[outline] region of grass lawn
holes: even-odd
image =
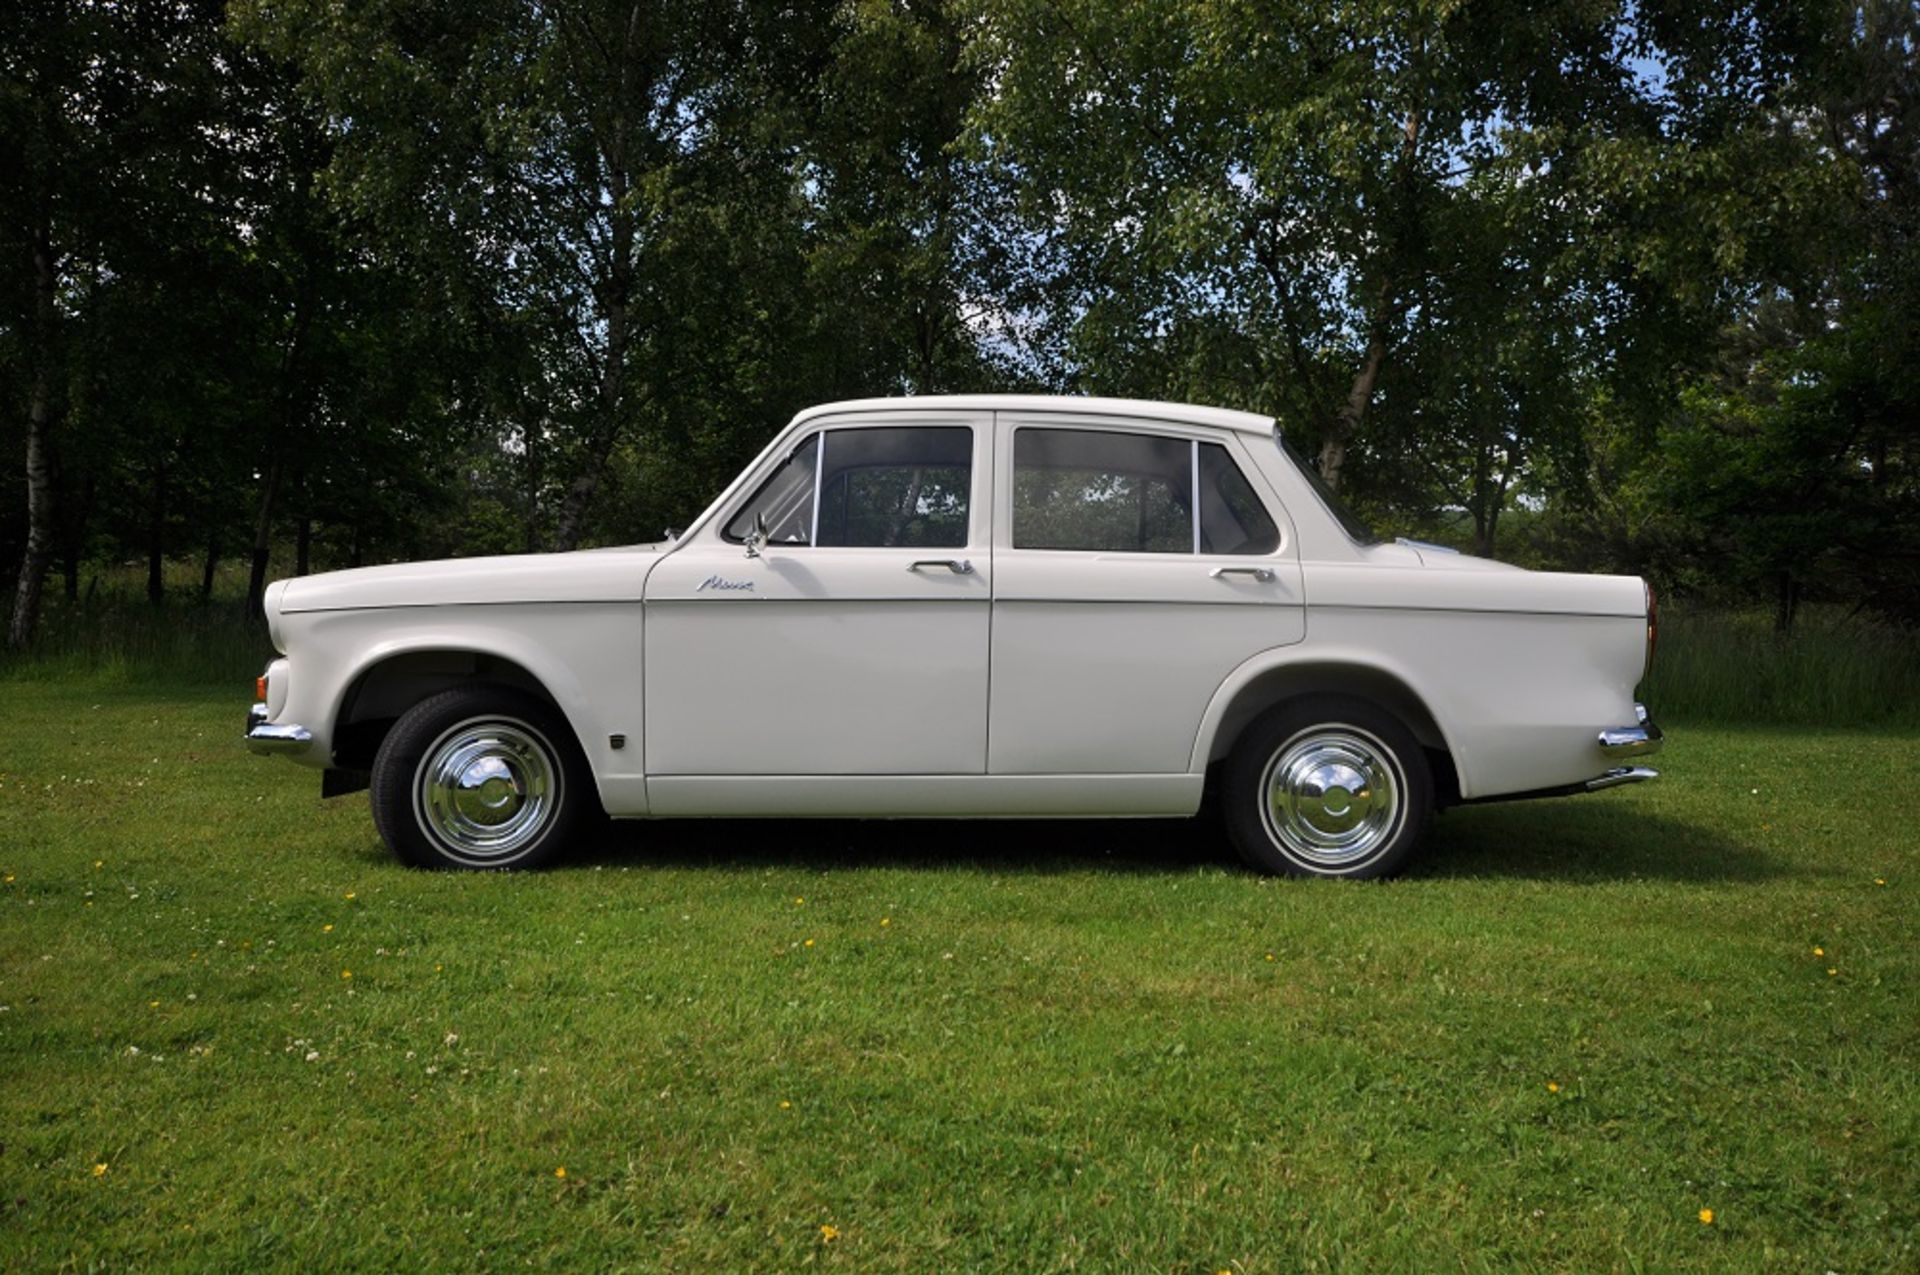
[[[432,875],[397,868],[377,843],[362,796],[321,804],[314,774],[246,755],[237,740],[246,692],[12,681],[0,695],[0,1268],[273,1264],[357,1268],[548,1265],[731,1269],[1255,1271],[1470,1268],[1900,1270],[1920,1269],[1919,734],[1672,726],[1662,784],[1591,797],[1450,812],[1410,877],[1380,885],[1273,881],[1244,874],[1197,824],[627,824],[562,869],[535,875]]]

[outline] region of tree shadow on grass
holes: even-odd
[[[1435,818],[1426,846],[1405,875],[1414,878],[1496,878],[1580,881],[1652,880],[1754,882],[1790,874],[1790,870],[1755,845],[1743,843],[1707,823],[1686,821],[1651,812],[1617,799],[1576,797],[1458,807]]]
[[[1092,871],[1178,875],[1208,869],[1242,870],[1223,827],[1211,818],[1158,820],[898,820],[798,819],[617,821],[586,840],[564,866],[785,867],[820,869],[876,867],[1034,874]],[[1786,873],[1761,851],[1710,828],[1618,804],[1576,799],[1460,807],[1435,818],[1427,841],[1403,874],[1408,879],[1487,878],[1612,881],[1636,879],[1687,881],[1759,881]]]
[[[897,819],[767,819],[678,819],[615,821],[566,858],[566,866],[781,867],[825,870],[864,867],[974,871],[993,874],[1036,874],[1080,871],[1181,874],[1208,868],[1238,868],[1239,862],[1215,825],[1202,819],[1099,820]]]

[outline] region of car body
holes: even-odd
[[[1654,776],[1633,762],[1662,744],[1634,695],[1652,654],[1653,597],[1639,578],[1534,572],[1412,542],[1368,543],[1263,415],[1127,399],[961,396],[847,401],[802,411],[685,532],[663,544],[355,569],[274,582],[264,600],[276,650],[247,725],[250,746],[329,771],[328,791],[350,790],[367,773],[381,830],[413,862],[517,866],[552,853],[566,804],[615,816],[1178,816],[1196,813],[1211,778],[1243,799],[1225,814],[1257,866],[1316,875],[1376,875],[1400,865],[1434,805],[1613,786]],[[544,774],[548,800],[539,830],[525,828]],[[499,722],[530,728],[503,743]]]

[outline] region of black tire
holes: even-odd
[[[388,732],[373,763],[370,802],[377,830],[396,857],[415,867],[477,870],[534,868],[551,861],[568,843],[586,812],[596,808],[591,781],[570,727],[551,705],[518,689],[480,683],[446,690],[416,704]]]
[[[1223,814],[1236,849],[1248,865],[1263,872],[1310,877],[1377,878],[1399,871],[1423,837],[1433,806],[1433,783],[1426,754],[1410,730],[1396,716],[1367,701],[1343,695],[1316,695],[1285,702],[1251,724],[1238,740],[1224,770]],[[1298,795],[1298,801],[1269,803],[1269,775],[1275,771],[1297,775],[1297,783],[1277,785]],[[1327,784],[1344,778],[1359,782]]]

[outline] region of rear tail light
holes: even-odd
[[[268,678],[264,675],[256,677],[256,701],[265,701],[267,697]]]
[[[1643,677],[1650,673],[1651,668],[1657,646],[1658,630],[1658,609],[1656,593],[1649,582],[1646,586],[1646,613],[1647,637],[1645,667],[1643,671]]]

